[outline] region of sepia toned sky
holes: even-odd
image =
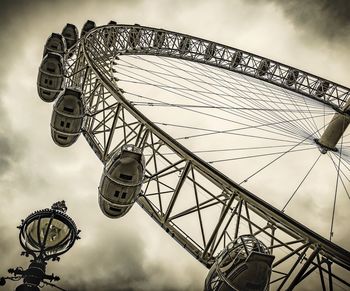
[[[80,29],[87,19],[94,20],[98,26],[114,20],[119,23],[147,25],[181,32],[226,44],[279,61],[350,87],[350,50],[350,0],[291,0],[287,1],[267,0],[222,0],[218,1],[202,0],[106,0],[48,1],[0,0],[0,160],[0,275],[6,275],[8,267],[27,266],[28,261],[19,255],[21,251],[16,226],[32,211],[48,207],[57,200],[67,200],[68,212],[82,231],[80,241],[58,262],[48,264],[48,273],[54,272],[63,279],[58,285],[71,290],[202,290],[207,270],[189,255],[167,235],[136,205],[128,215],[119,220],[108,219],[100,211],[97,200],[97,188],[103,167],[82,137],[70,148],[59,148],[52,141],[50,135],[50,122],[52,106],[41,101],[36,93],[36,79],[45,41],[52,32],[60,32],[67,22],[73,23]],[[347,240],[350,230],[346,222],[340,222],[344,243],[350,250],[350,244]],[[48,287],[43,290],[54,290]]]

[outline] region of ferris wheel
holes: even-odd
[[[47,102],[55,101],[51,120],[52,138],[59,146],[71,146],[81,133],[104,166],[98,192],[100,208],[107,217],[116,218],[126,215],[135,202],[192,256],[210,270],[203,290],[290,290],[315,283],[320,290],[350,290],[350,253],[337,240],[337,209],[342,198],[349,204],[350,133],[345,130],[350,122],[350,89],[306,72],[254,54],[207,40],[176,32],[136,25],[124,25],[111,21],[108,25],[97,27],[93,21],[86,21],[79,38],[77,27],[68,23],[61,34],[53,34],[47,41],[38,77],[38,91],[40,98]],[[323,217],[309,221],[308,209],[302,209],[303,202],[313,200],[312,196],[318,199],[312,207],[326,203],[330,211],[326,214],[329,232],[324,233],[316,225],[324,225]]]

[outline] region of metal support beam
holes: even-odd
[[[230,198],[221,215],[211,236],[208,241],[207,245],[206,245],[202,255],[203,259],[205,257],[210,247],[214,241],[219,230],[227,214],[227,213],[230,209],[233,202],[237,195],[236,193],[232,193]]]
[[[303,245],[293,251],[289,253],[285,256],[276,262],[274,263],[272,267],[274,268],[285,261],[286,260],[288,259],[299,252],[300,251],[304,249],[303,253],[304,251],[305,253],[305,249],[307,249],[310,245],[310,243],[307,243]]]
[[[221,235],[217,241],[217,242],[214,248],[213,247],[213,252],[215,252],[222,238],[223,237],[224,237],[226,231],[229,226],[231,221],[233,218],[237,213],[237,210],[239,206],[240,208],[242,204],[242,200],[240,200],[236,205],[230,216],[230,217],[227,222],[223,230]],[[238,223],[240,222],[236,222],[236,226]],[[225,243],[224,245],[226,245]]]
[[[237,239],[239,232],[240,220],[241,216],[242,206],[243,200],[241,200],[238,202],[239,208],[238,206],[237,217],[235,230],[234,239]]]
[[[333,291],[333,287],[332,272],[332,267],[331,269],[332,262],[328,261],[327,262],[328,271],[329,283],[329,291]]]
[[[287,289],[287,291],[289,291],[293,290],[296,285],[300,282],[304,274],[307,270],[310,265],[318,254],[320,249],[318,248],[320,247],[316,247],[303,265],[302,267],[293,280],[290,285]]]
[[[103,159],[105,159],[108,154],[109,149],[114,135],[115,129],[121,108],[121,104],[119,102],[116,109],[116,112],[113,120],[112,125],[109,136],[107,141],[106,146],[103,153]]]
[[[291,275],[294,271],[296,267],[303,258],[305,254],[309,247],[309,245],[305,246],[303,247],[305,247],[303,251],[299,256],[293,265],[290,269],[288,273],[285,277],[281,284],[278,288],[277,290],[280,291],[284,285],[288,280]]]
[[[320,279],[322,287],[322,290],[325,291],[326,291],[325,281],[324,280],[323,271],[321,267],[321,263],[322,265],[320,258],[319,253],[317,256],[317,262],[319,270]]]
[[[191,166],[191,164],[188,160],[181,175],[181,176],[178,182],[173,195],[167,209],[163,218],[163,223],[167,221],[170,215],[176,201],[179,193],[187,176]]]
[[[203,245],[206,245],[206,241],[205,234],[203,226],[202,218],[201,213],[201,211],[199,207],[199,203],[198,194],[195,177],[193,168],[191,168],[191,172],[193,183],[194,190],[196,202],[197,211],[198,215],[198,219],[199,221],[201,233],[202,235]]]

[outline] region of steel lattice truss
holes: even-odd
[[[124,54],[144,54],[165,56],[198,62],[231,70],[270,82],[330,105],[340,113],[350,94],[348,89],[331,82],[323,94],[316,93],[318,87],[324,80],[299,70],[296,83],[289,87],[285,82],[287,74],[294,68],[245,52],[190,36],[147,27],[118,25],[97,28],[87,35],[71,52],[70,58],[66,60],[66,85],[82,88],[86,114],[83,130],[84,136],[102,163],[106,162],[122,144],[133,144],[142,148],[146,159],[146,175],[142,191],[137,202],[164,230],[199,261],[208,267],[212,265],[218,253],[232,240],[243,234],[250,233],[266,243],[276,257],[273,266],[273,271],[270,286],[278,290],[290,290],[313,275],[314,280],[319,280],[322,290],[332,290],[337,286],[344,288],[350,287],[350,283],[346,281],[350,274],[350,256],[349,252],[325,239],[283,213],[240,186],[192,153],[149,120],[124,98],[122,89],[118,88],[117,81],[113,76],[113,65],[118,56]],[[259,72],[263,61],[269,61],[270,65],[266,73],[262,76]],[[242,55],[241,62],[236,66],[233,61],[239,51]]]

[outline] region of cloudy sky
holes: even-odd
[[[0,218],[0,273],[5,275],[8,268],[19,265],[26,266],[26,259],[19,257],[20,249],[16,225],[32,211],[50,206],[53,202],[63,199],[67,201],[68,213],[82,230],[81,239],[69,253],[62,257],[61,263],[49,263],[48,272],[54,272],[62,277],[62,287],[80,290],[201,290],[207,270],[203,267],[173,241],[145,214],[137,206],[122,220],[110,220],[102,215],[97,202],[97,188],[102,170],[102,166],[82,137],[73,147],[65,149],[59,148],[51,141],[49,123],[52,105],[43,103],[38,97],[36,91],[36,78],[44,43],[51,32],[60,32],[67,22],[76,24],[80,29],[87,19],[94,20],[98,26],[115,20],[119,23],[147,25],[186,33],[229,45],[291,65],[350,87],[350,56],[348,52],[350,41],[350,2],[346,0],[319,0],[301,1],[253,0],[187,1],[169,0],[41,1],[1,0],[0,15],[0,193],[1,197]]]

